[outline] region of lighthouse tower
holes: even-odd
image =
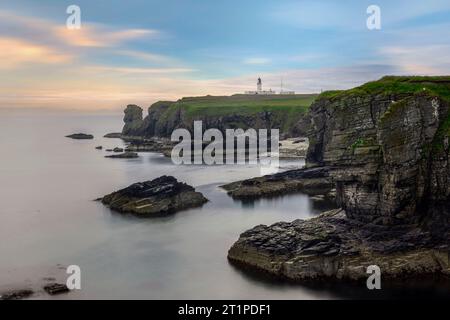
[[[262,81],[260,77],[257,80],[257,90],[255,91],[245,91],[245,94],[254,95],[271,95],[276,94],[276,92],[271,90],[272,89],[267,90],[263,90],[262,87]]]
[[[257,91],[259,94],[262,90],[262,83],[261,78],[258,78],[257,83]]]

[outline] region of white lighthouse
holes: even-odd
[[[257,91],[258,93],[262,92],[262,81],[260,77],[259,77],[257,81]]]
[[[272,89],[266,90],[262,90],[262,81],[260,77],[257,80],[257,90],[255,91],[246,91],[245,94],[249,94],[256,95],[256,94],[263,95],[269,95],[276,94],[276,92],[271,90]]]

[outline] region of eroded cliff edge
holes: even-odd
[[[273,185],[277,193],[300,191],[308,193],[308,172],[321,172],[324,192],[334,189],[339,210],[326,213],[310,220],[256,227],[243,233],[230,250],[228,256],[230,260],[239,264],[263,270],[274,275],[299,280],[325,277],[339,279],[365,277],[365,267],[374,264],[380,266],[385,276],[396,278],[421,275],[450,275],[449,258],[450,174],[449,155],[450,117],[449,112],[450,90],[450,77],[385,77],[350,90],[324,93],[311,105],[308,117],[310,146],[308,152],[306,169],[238,182],[225,186],[231,195],[237,197],[248,194],[252,197],[268,196]],[[321,178],[315,174],[314,185],[320,184]]]
[[[194,121],[202,121],[203,129],[216,128],[223,132],[227,129],[246,129],[250,128],[259,129],[269,129],[273,128],[280,129],[281,137],[293,137],[305,135],[303,120],[311,103],[318,96],[314,94],[290,95],[238,95],[228,96],[214,96],[192,97],[183,98],[177,101],[160,101],[153,104],[148,108],[148,115],[144,117],[142,108],[136,105],[128,105],[125,110],[124,125],[122,132],[122,137],[156,138],[169,138],[174,130],[178,128],[184,128],[193,133]]]

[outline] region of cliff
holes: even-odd
[[[434,207],[443,205],[447,207],[450,194],[450,169],[448,161],[449,153],[448,141],[450,120],[449,115],[450,78],[421,78],[385,77],[379,81],[367,84],[349,91],[323,94],[311,107],[309,115],[311,119],[310,142],[307,158],[308,166],[332,166],[331,174],[335,183],[338,204],[344,209],[349,217],[362,221],[388,225],[393,224],[420,223],[433,214]]]
[[[269,129],[273,128],[280,129],[280,134],[285,137],[296,136],[302,136],[306,135],[305,126],[302,122],[310,105],[317,95],[274,95],[268,96],[258,95],[208,96],[200,97],[184,98],[175,102],[163,101],[155,103],[149,107],[147,116],[143,119],[141,107],[129,104],[125,110],[124,125],[122,133],[125,136],[136,136],[146,138],[154,137],[169,138],[174,130],[178,128],[185,128],[192,132],[193,128],[193,122],[197,120],[203,120],[203,129],[216,128],[223,132],[228,128],[233,129],[240,128]]]
[[[300,178],[312,170],[323,173],[324,183],[335,189],[336,201],[341,210],[323,215],[309,221],[300,221],[271,226],[259,226],[243,234],[230,250],[229,255],[230,260],[294,279],[305,279],[321,277],[344,278],[363,278],[365,267],[374,263],[382,267],[382,272],[392,277],[415,276],[419,274],[449,274],[448,250],[450,218],[450,171],[449,156],[450,116],[449,112],[450,92],[450,77],[385,77],[350,90],[322,93],[311,106],[308,114],[309,124],[308,136],[310,140],[306,169],[283,174],[300,177],[297,191],[307,191]],[[245,194],[246,186],[252,185],[254,195],[262,195],[253,184],[248,181],[226,186],[232,194]],[[289,180],[274,176],[267,176],[259,183],[267,188],[277,182],[277,193]]]

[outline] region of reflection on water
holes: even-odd
[[[319,286],[309,287],[257,280],[230,265],[226,257],[227,251],[242,232],[256,225],[311,217],[323,210],[304,195],[296,194],[244,203],[231,199],[219,185],[241,179],[253,177],[259,174],[258,168],[247,166],[174,166],[169,159],[154,153],[141,153],[139,159],[106,159],[104,149],[122,146],[121,140],[101,138],[105,133],[117,131],[121,126],[121,115],[102,116],[65,114],[40,115],[19,115],[3,114],[0,118],[0,148],[3,152],[0,166],[2,205],[0,214],[0,290],[22,286],[41,287],[47,276],[64,280],[64,266],[77,263],[82,269],[82,290],[54,298],[67,298],[206,299],[317,299],[346,297],[338,291]],[[171,216],[146,219],[114,213],[94,199],[135,182],[152,179],[164,174],[173,175],[178,179],[194,186],[210,200],[201,208],[184,211]],[[80,141],[68,139],[63,136],[75,132],[93,133],[96,139]],[[302,166],[302,162],[282,162],[282,166]],[[38,291],[37,298],[50,298]],[[102,145],[104,150],[94,150],[97,145]]]

